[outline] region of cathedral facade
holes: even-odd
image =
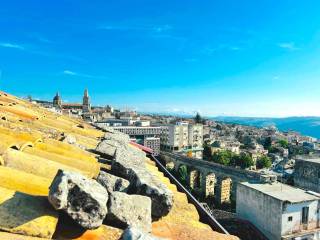
[[[59,111],[60,111],[64,114],[72,115],[76,116],[80,116],[85,120],[91,122],[99,121],[106,118],[110,117],[112,113],[110,110],[112,108],[108,106],[104,107],[92,107],[91,104],[88,89],[85,89],[84,94],[82,99],[82,103],[64,103],[59,93],[60,92],[57,92],[53,99],[52,106]]]

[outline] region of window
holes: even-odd
[[[303,207],[302,210],[302,223],[304,224],[308,223],[309,208],[310,207]]]
[[[288,222],[291,222],[293,218],[291,217],[293,216],[289,216],[288,218]]]

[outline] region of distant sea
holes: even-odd
[[[320,117],[299,117],[277,118],[267,118],[245,117],[221,117],[214,117],[209,119],[229,123],[234,123],[251,126],[260,127],[275,126],[281,131],[285,131],[292,130],[300,133],[303,135],[311,136],[320,139]]]

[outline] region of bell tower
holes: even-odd
[[[83,99],[83,112],[91,112],[91,108],[90,99],[88,92],[87,88],[86,90],[85,88]]]
[[[53,99],[53,107],[60,108],[62,107],[62,100],[59,93],[58,91]]]

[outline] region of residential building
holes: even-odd
[[[189,144],[188,135],[188,124],[184,124],[181,123],[177,124],[173,124],[165,126],[163,126],[163,129],[161,139],[161,145],[162,145],[164,149],[174,151],[180,151],[187,148]]]
[[[314,192],[307,191],[284,184],[275,181],[271,182],[251,183],[239,183],[237,187],[236,210],[238,217],[249,221],[255,225],[268,239],[273,240],[312,240],[320,240],[320,223],[319,219],[320,195]]]
[[[304,156],[300,156],[295,159],[294,184],[298,187],[306,189],[320,193],[320,157],[306,155]]]
[[[203,125],[201,124],[189,124],[188,127],[188,139],[189,143],[188,145],[193,147],[194,148],[202,148],[203,146]]]
[[[200,159],[202,159],[203,147],[203,125],[199,124],[190,124],[187,122],[178,122],[175,124],[171,124],[162,126],[163,130],[161,136],[161,147],[166,150],[177,152],[181,152],[183,154]]]

